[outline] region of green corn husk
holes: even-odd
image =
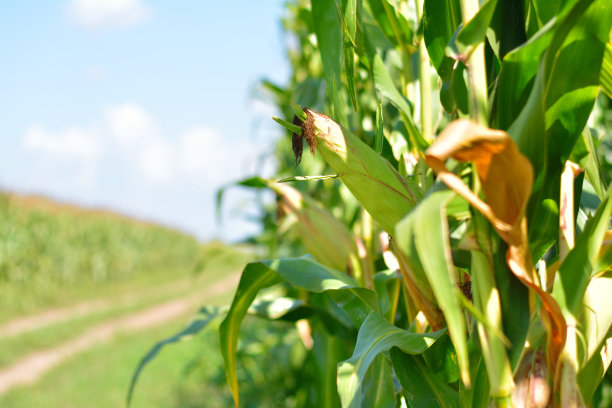
[[[352,256],[356,253],[355,243],[351,233],[346,226],[335,218],[332,214],[309,197],[302,195],[299,191],[288,185],[269,181],[268,185],[279,197],[280,210],[286,213],[292,213],[298,220],[293,227],[300,236],[305,249],[321,263],[339,271],[346,271]]]
[[[405,179],[394,169],[392,165],[359,139],[356,135],[345,129],[326,116],[306,108],[307,120],[302,123],[302,134],[293,136],[300,138],[297,150],[294,142],[294,151],[296,157],[301,156],[301,137],[305,138],[312,152],[316,149],[321,155],[327,164],[334,169],[347,187],[373,218],[387,232],[393,235],[395,225],[413,208],[423,195],[417,183],[409,179]]]

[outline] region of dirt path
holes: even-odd
[[[159,287],[155,287],[128,293],[116,298],[111,301],[107,299],[98,299],[81,303],[67,307],[52,309],[29,316],[14,319],[0,326],[0,339],[15,336],[27,332],[43,328],[54,324],[110,309],[118,305],[127,306],[134,304],[140,299],[156,296],[161,292]],[[163,291],[166,293],[174,293],[190,286],[194,281],[189,278],[185,278],[174,282],[163,284]]]
[[[205,297],[218,295],[229,291],[236,286],[241,273],[236,272],[207,288],[185,297],[160,304],[138,312],[110,320],[90,328],[78,336],[53,348],[33,353],[22,358],[12,365],[0,371],[0,396],[15,386],[34,383],[48,371],[68,358],[86,350],[98,343],[111,340],[117,332],[131,332],[157,326],[191,312],[195,313],[198,307],[202,305]]]

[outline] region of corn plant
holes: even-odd
[[[612,262],[609,225],[612,207],[600,153],[610,129],[593,112],[606,112],[612,93],[612,5],[608,0],[524,1],[500,0],[302,0],[289,3],[284,27],[293,40],[288,53],[294,71],[287,87],[263,83],[285,117],[275,119],[287,129],[289,137],[278,142],[279,181],[251,178],[240,185],[274,191],[278,205],[265,214],[276,213],[277,224],[268,224],[279,246],[290,241],[290,256],[250,263],[245,267],[231,307],[221,312],[220,341],[227,379],[236,407],[253,402],[241,400],[235,362],[241,324],[247,314],[295,322],[304,355],[303,391],[294,401],[297,406],[336,407],[484,407],[609,406],[609,382],[604,381],[612,356],[612,304],[606,299],[612,289]]]

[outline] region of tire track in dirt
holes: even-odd
[[[97,299],[76,304],[71,306],[53,309],[49,310],[29,316],[22,317],[11,320],[0,326],[0,339],[16,336],[26,332],[37,330],[45,327],[91,314],[97,312],[102,312],[118,305],[125,306],[130,306],[140,299],[159,295],[160,291],[158,287],[141,290],[126,294],[112,300],[104,299]],[[164,292],[176,292],[192,284],[192,279],[187,278],[174,282],[163,284],[163,288]]]
[[[51,369],[67,359],[100,343],[111,340],[119,332],[134,332],[157,326],[184,315],[191,311],[195,314],[195,309],[203,304],[205,297],[219,295],[227,292],[236,287],[241,273],[236,272],[202,290],[188,296],[163,303],[125,316],[119,317],[97,325],[88,329],[80,335],[55,347],[27,355],[5,369],[0,370],[0,396],[14,387],[34,383]]]

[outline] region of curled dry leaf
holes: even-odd
[[[506,254],[506,262],[513,273],[526,285],[535,291],[540,298],[545,311],[544,318],[548,333],[548,360],[551,368],[555,368],[566,337],[566,324],[558,305],[552,296],[543,289],[533,265],[528,243],[527,221],[525,212],[533,182],[533,172],[531,164],[527,158],[521,154],[516,145],[506,132],[487,128],[469,120],[464,119],[454,121],[446,127],[426,152],[426,162],[443,182],[465,199],[488,219],[509,248]],[[447,169],[445,162],[449,157],[461,162],[472,162],[475,166],[486,201],[482,200],[456,175]]]

